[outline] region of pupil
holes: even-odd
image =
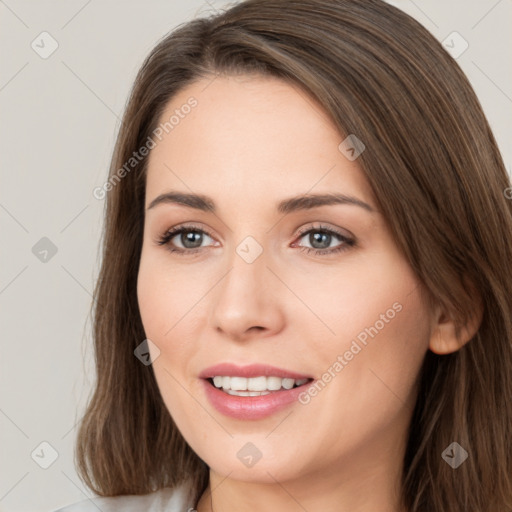
[[[328,248],[330,245],[330,241],[331,235],[327,233],[318,232],[310,234],[310,241],[311,245],[315,248]],[[320,246],[318,247],[315,245],[318,241],[322,239],[323,237],[324,244],[320,243]],[[327,241],[327,243],[324,242]]]
[[[201,239],[202,233],[190,231],[182,234],[182,242],[185,248],[193,248],[200,247],[202,241]],[[191,244],[193,245],[188,245],[189,242],[193,243]],[[184,235],[185,237],[184,239],[183,237]]]

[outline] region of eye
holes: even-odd
[[[302,246],[295,243],[291,247],[299,246],[299,250],[318,255],[330,255],[350,248],[356,245],[355,240],[331,228],[320,226],[315,228],[310,228],[299,232],[299,239],[305,238],[312,247]],[[170,252],[180,255],[190,255],[199,252],[204,248],[203,243],[207,237],[213,241],[213,237],[205,230],[192,225],[180,225],[172,228],[166,231],[156,242],[159,245],[165,245]],[[331,245],[338,240],[338,245],[333,246]]]
[[[305,238],[312,247],[300,246],[300,250],[309,253],[313,253],[317,255],[330,255],[348,249],[356,244],[355,240],[331,228],[323,226],[318,226],[320,227],[307,229],[300,232],[300,239]],[[333,247],[332,244],[337,239],[340,243]]]
[[[181,225],[167,230],[157,241],[157,245],[166,245],[170,252],[181,254],[190,254],[195,253],[201,250],[202,243],[205,237],[212,239],[212,237],[204,230],[191,225]],[[181,245],[176,246],[172,239],[175,239]]]

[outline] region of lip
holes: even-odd
[[[311,379],[311,376],[302,374],[284,369],[264,364],[253,364],[244,366],[240,366],[230,363],[221,363],[204,369],[199,375],[199,377],[205,379],[212,378],[215,376],[237,376],[249,378],[251,377],[266,376],[266,377],[273,376],[284,378],[302,379],[306,378]]]
[[[222,363],[203,370],[200,375],[202,380],[206,396],[213,407],[223,415],[242,420],[256,420],[265,418],[297,402],[299,395],[312,384],[313,378],[307,375],[263,364],[254,364],[246,366],[239,366],[229,363]],[[212,385],[207,379],[213,378],[215,376],[238,376],[243,377],[274,376],[284,378],[303,379],[307,378],[311,381],[298,387],[287,390],[282,389],[265,395],[251,397],[230,395]]]

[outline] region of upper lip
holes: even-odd
[[[204,369],[198,377],[206,379],[218,376],[236,376],[250,378],[250,377],[267,376],[274,376],[282,378],[303,379],[311,379],[312,377],[292,371],[264,364],[255,364],[240,366],[230,363],[221,363]]]

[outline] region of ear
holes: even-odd
[[[472,296],[474,301],[472,312],[468,321],[461,327],[457,330],[454,320],[447,310],[438,305],[435,309],[429,344],[429,349],[436,354],[442,355],[455,352],[461,348],[472,339],[478,330],[481,324],[483,316],[483,303],[480,296],[476,291],[474,287],[470,286],[471,290],[474,292]]]

